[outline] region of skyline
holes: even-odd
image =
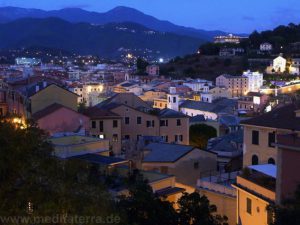
[[[257,0],[249,1],[237,4],[238,0],[230,0],[225,2],[221,2],[217,0],[205,1],[189,0],[189,4],[184,4],[179,0],[172,0],[172,10],[169,10],[171,0],[165,0],[161,3],[156,0],[149,2],[145,0],[117,0],[113,1],[105,0],[101,1],[95,0],[83,1],[85,0],[64,0],[63,3],[60,1],[46,0],[41,1],[37,0],[30,0],[25,2],[21,0],[0,0],[0,7],[11,6],[17,7],[32,8],[47,10],[52,10],[66,8],[81,8],[88,11],[105,12],[117,6],[125,6],[134,8],[144,13],[155,17],[161,20],[167,20],[175,24],[190,27],[207,30],[220,30],[235,33],[250,33],[255,30],[261,31],[274,28],[279,25],[285,25],[289,23],[299,23],[300,19],[298,15],[300,12],[300,2],[295,0],[282,1],[274,0],[276,1],[267,0],[262,2]]]

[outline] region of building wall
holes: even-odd
[[[121,127],[122,137],[124,139],[126,134],[130,136],[130,140],[132,140],[136,141],[138,135],[151,136],[159,136],[159,120],[157,116],[141,112],[130,107],[127,107],[123,105],[118,107],[111,110],[113,112],[121,116],[122,118],[122,123]],[[129,117],[129,124],[125,124],[125,117]],[[141,124],[137,124],[137,117],[141,117]],[[147,121],[151,121],[151,127],[147,127]],[[154,127],[152,127],[152,121],[154,121]]]
[[[204,195],[209,199],[210,203],[216,205],[217,209],[217,214],[222,215],[224,215],[228,217],[228,224],[231,225],[236,225],[237,211],[237,206],[236,201],[238,200],[234,197],[216,192],[203,189],[200,189],[200,194],[203,195]]]
[[[179,141],[176,143],[187,145],[189,145],[189,118],[163,118],[160,120],[168,120],[168,126],[160,126],[160,130],[159,132],[160,136],[168,136],[168,143],[174,143],[175,141],[175,135],[182,135],[183,137],[183,142]],[[180,120],[181,124],[180,126],[177,126],[177,120]]]
[[[220,87],[224,87],[228,89],[232,97],[239,97],[247,94],[248,90],[248,79],[249,78],[240,76],[234,77],[230,77],[228,78],[222,75],[216,78],[216,85]]]
[[[171,175],[175,175],[177,182],[194,187],[202,172],[213,171],[217,170],[217,155],[209,152],[197,149],[195,149],[189,153],[175,162],[173,163],[165,163],[157,162],[148,163],[146,162],[142,163],[142,169],[150,171],[158,171],[162,173],[170,174]]]
[[[147,102],[148,101],[152,102],[156,99],[165,99],[166,97],[166,93],[161,91],[145,91],[147,92],[143,92],[145,93],[141,96],[140,97],[142,100]]]
[[[205,119],[208,119],[215,120],[219,117],[218,116],[216,113],[199,110],[186,108],[180,108],[180,111],[186,115],[191,116],[204,115]]]
[[[300,144],[300,140],[299,136],[297,137],[291,135],[289,136],[278,136],[278,144],[283,146],[277,148],[278,154],[278,161],[276,193],[276,201],[278,205],[285,199],[294,197],[296,189],[300,183],[300,175],[297,171],[299,170],[300,154],[299,155]]]
[[[264,164],[268,163],[269,158],[273,158],[276,164],[277,158],[277,151],[275,147],[269,147],[268,136],[268,134],[274,132],[277,134],[282,134],[290,132],[291,131],[286,130],[264,127],[259,127],[255,126],[245,125],[244,128],[244,144],[243,149],[244,147],[243,165],[244,167],[247,166],[252,165],[252,157],[253,155],[257,155],[259,160],[257,164]],[[258,131],[259,133],[259,143],[258,145],[252,144],[252,131]]]
[[[110,147],[113,152],[115,155],[119,155],[121,152],[121,145],[122,135],[121,130],[122,122],[121,118],[107,118],[103,118],[91,119],[89,122],[89,134],[95,136],[100,137],[100,135],[103,135],[105,139],[109,140]],[[103,130],[101,133],[100,128],[100,121],[103,121]],[[118,125],[116,126],[118,127],[113,127],[113,121],[116,120]],[[97,127],[93,128],[92,125],[92,121],[95,121]],[[117,134],[117,138],[113,136]]]
[[[153,108],[163,109],[167,108],[167,99],[155,99],[154,101]]]
[[[51,135],[56,134],[54,133],[69,132],[74,132],[81,126],[86,130],[88,130],[89,126],[88,124],[89,120],[89,118],[81,114],[67,108],[61,108],[48,115],[37,120],[37,123],[39,127],[47,132]]]
[[[31,104],[31,113],[33,114],[55,103],[57,103],[67,107],[68,108],[72,109],[77,112],[77,95],[55,85],[51,85],[46,88],[40,91],[31,97],[30,96]]]
[[[266,208],[270,204],[265,201],[251,194],[250,193],[240,189],[238,189],[237,194],[237,214],[238,214],[236,223],[238,224],[247,225],[268,225],[267,221],[268,215],[267,217],[267,212]],[[251,210],[251,214],[250,215],[247,211],[247,198],[251,200],[252,204]]]

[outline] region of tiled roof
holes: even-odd
[[[202,122],[206,120],[205,119],[204,115],[198,115],[190,118],[190,123]]]
[[[222,98],[223,99],[219,99],[211,103],[198,101],[187,100],[183,102],[180,106],[180,108],[186,108],[204,111],[218,113],[232,113],[233,109],[235,108],[237,104],[237,100]]]
[[[103,109],[101,109],[96,107],[92,107],[87,109],[83,112],[86,116],[87,116],[91,118],[92,119],[104,117],[120,117],[120,116],[110,111]]]
[[[192,146],[174,144],[162,143],[152,143],[148,145],[144,148],[150,151],[144,158],[143,162],[174,162],[176,161],[187,154],[195,148]]]
[[[300,117],[296,117],[296,115],[295,111],[300,109],[300,107],[295,104],[289,104],[273,110],[260,116],[241,122],[242,125],[249,125],[265,127],[276,128],[300,131]]]
[[[36,120],[38,120],[56,111],[61,108],[67,108],[62,105],[55,103],[33,114],[32,117],[33,118]],[[70,109],[70,110],[74,111],[71,109]]]
[[[184,114],[180,112],[170,109],[167,108],[162,110],[159,113],[159,117],[162,118],[184,118],[189,117]]]

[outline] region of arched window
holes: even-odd
[[[268,160],[268,164],[272,164],[275,165],[275,160],[273,158],[269,158]]]
[[[258,165],[258,160],[259,162],[258,157],[257,155],[253,155],[252,158],[252,165]]]

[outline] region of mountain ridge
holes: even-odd
[[[4,23],[23,18],[27,17],[36,18],[40,18],[57,17],[72,23],[85,22],[93,24],[103,25],[108,23],[121,22],[131,22],[135,23],[140,24],[148,28],[163,32],[168,32],[175,33],[181,35],[199,38],[203,39],[207,41],[211,41],[214,36],[223,34],[227,34],[226,32],[215,30],[217,31],[209,31],[176,25],[175,24],[165,20],[160,20],[150,15],[148,15],[136,9],[128,7],[122,6],[118,6],[106,12],[100,13],[99,12],[87,11],[83,9],[74,7],[75,8],[65,8],[57,10],[52,10],[48,11],[34,8],[28,9],[25,8],[8,6],[9,7],[0,7],[0,22]]]
[[[200,39],[163,32],[155,31],[139,24],[132,23],[128,22],[124,23],[111,23],[104,25],[92,25],[88,23],[71,23],[56,17],[51,17],[42,19],[32,18],[26,18],[15,20],[11,22],[0,24],[0,49],[21,48],[27,48],[39,46],[44,47],[60,49],[70,52],[81,54],[91,54],[111,58],[120,57],[120,55],[136,51],[144,52],[149,50],[149,54],[158,57],[173,57],[179,55],[184,55],[195,51],[204,41]],[[129,51],[123,51],[119,49],[124,49]]]

